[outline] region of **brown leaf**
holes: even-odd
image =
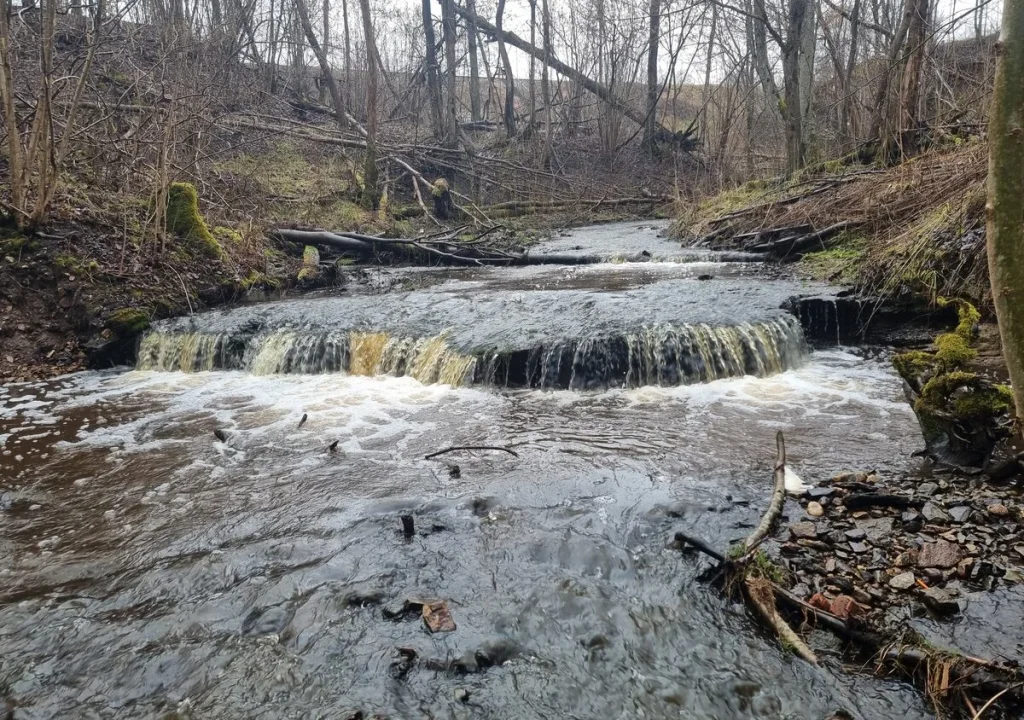
[[[443,632],[451,632],[456,630],[456,625],[444,600],[428,603],[423,604],[422,615],[425,624],[432,633]]]

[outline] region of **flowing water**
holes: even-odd
[[[393,718],[824,718],[841,708],[857,718],[931,717],[922,698],[908,686],[846,671],[828,652],[820,669],[792,658],[739,607],[696,579],[705,561],[665,548],[675,529],[687,529],[721,548],[750,532],[769,493],[775,431],[786,431],[791,464],[808,481],[851,467],[897,472],[921,441],[886,359],[841,348],[808,353],[800,333],[775,302],[795,286],[755,268],[702,262],[699,268],[676,264],[429,273],[428,287],[402,294],[333,296],[243,308],[161,326],[145,343],[137,371],[84,373],[49,382],[0,388],[0,689],[16,704],[16,717],[161,717],[167,712],[215,718],[344,717],[356,709]],[[565,382],[503,382],[478,372],[486,351],[543,355],[557,341],[572,343],[574,358],[625,342],[626,370],[614,373],[581,359]],[[415,614],[388,618],[409,599],[445,599],[458,629],[431,635]],[[451,445],[499,445],[517,452],[465,451],[427,460],[424,456]],[[755,328],[774,324],[790,333],[771,344]],[[414,516],[416,535],[402,537],[400,515]],[[713,365],[717,379],[678,370]],[[579,386],[570,377],[586,378],[590,391],[538,389]],[[415,650],[416,661],[402,665],[396,648]],[[315,335],[316,350],[295,340]],[[692,338],[706,331],[708,349]]]

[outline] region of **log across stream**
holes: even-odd
[[[775,433],[786,430],[787,463],[808,481],[856,466],[893,474],[908,471],[920,443],[917,425],[885,357],[837,348],[811,352],[777,371],[698,382],[555,390],[419,382],[411,373],[383,376],[371,372],[258,373],[251,367],[194,372],[120,369],[0,388],[0,695],[29,717],[159,717],[165,715],[229,718],[304,716],[471,717],[825,718],[841,710],[856,718],[934,718],[926,698],[911,685],[847,671],[837,656],[822,652],[816,667],[791,656],[740,606],[698,579],[706,563],[682,561],[667,545],[680,528],[721,549],[748,536],[765,509],[775,457]],[[471,269],[461,278],[432,278],[436,313],[470,309],[473,297],[502,296],[506,314],[472,331],[503,337],[513,319],[538,337],[641,296],[653,313],[679,312],[680,323],[706,312],[776,315],[770,275],[731,265],[687,267],[659,264],[531,271],[514,279]],[[343,315],[329,298],[273,306],[330,327]],[[419,613],[443,600],[455,630],[432,634]],[[425,322],[427,310],[380,295],[375,309]],[[567,305],[530,304],[528,292],[558,292],[576,293]],[[564,317],[529,320],[531,311],[561,309]],[[244,310],[236,330],[272,306]],[[656,303],[661,285],[673,302]]]

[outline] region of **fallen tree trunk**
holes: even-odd
[[[758,244],[747,248],[750,252],[766,253],[779,260],[784,260],[796,255],[800,255],[812,249],[826,249],[824,241],[853,226],[852,222],[844,221],[835,224],[818,231],[802,235],[786,237],[770,242]]]
[[[474,24],[477,28],[526,53],[547,66],[578,84],[642,127],[647,123],[647,115],[614,94],[610,88],[593,80],[582,73],[554,57],[551,53],[538,48],[511,32],[498,28],[484,19],[462,7],[455,5],[456,13]],[[692,136],[692,130],[682,133],[674,133],[658,123],[659,131],[667,137],[674,137],[684,149],[693,149],[696,145],[696,141]]]

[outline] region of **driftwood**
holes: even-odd
[[[795,255],[800,255],[812,249],[826,249],[823,241],[851,227],[852,223],[845,221],[830,226],[818,231],[804,234],[784,237],[774,241],[751,246],[745,249],[751,252],[767,253],[779,260],[790,258]]]
[[[773,491],[770,503],[759,524],[744,542],[744,549],[748,552],[762,542],[769,534],[781,515],[786,496],[785,485],[785,474],[786,452],[783,433],[779,431],[776,436],[777,452],[773,473]]]

